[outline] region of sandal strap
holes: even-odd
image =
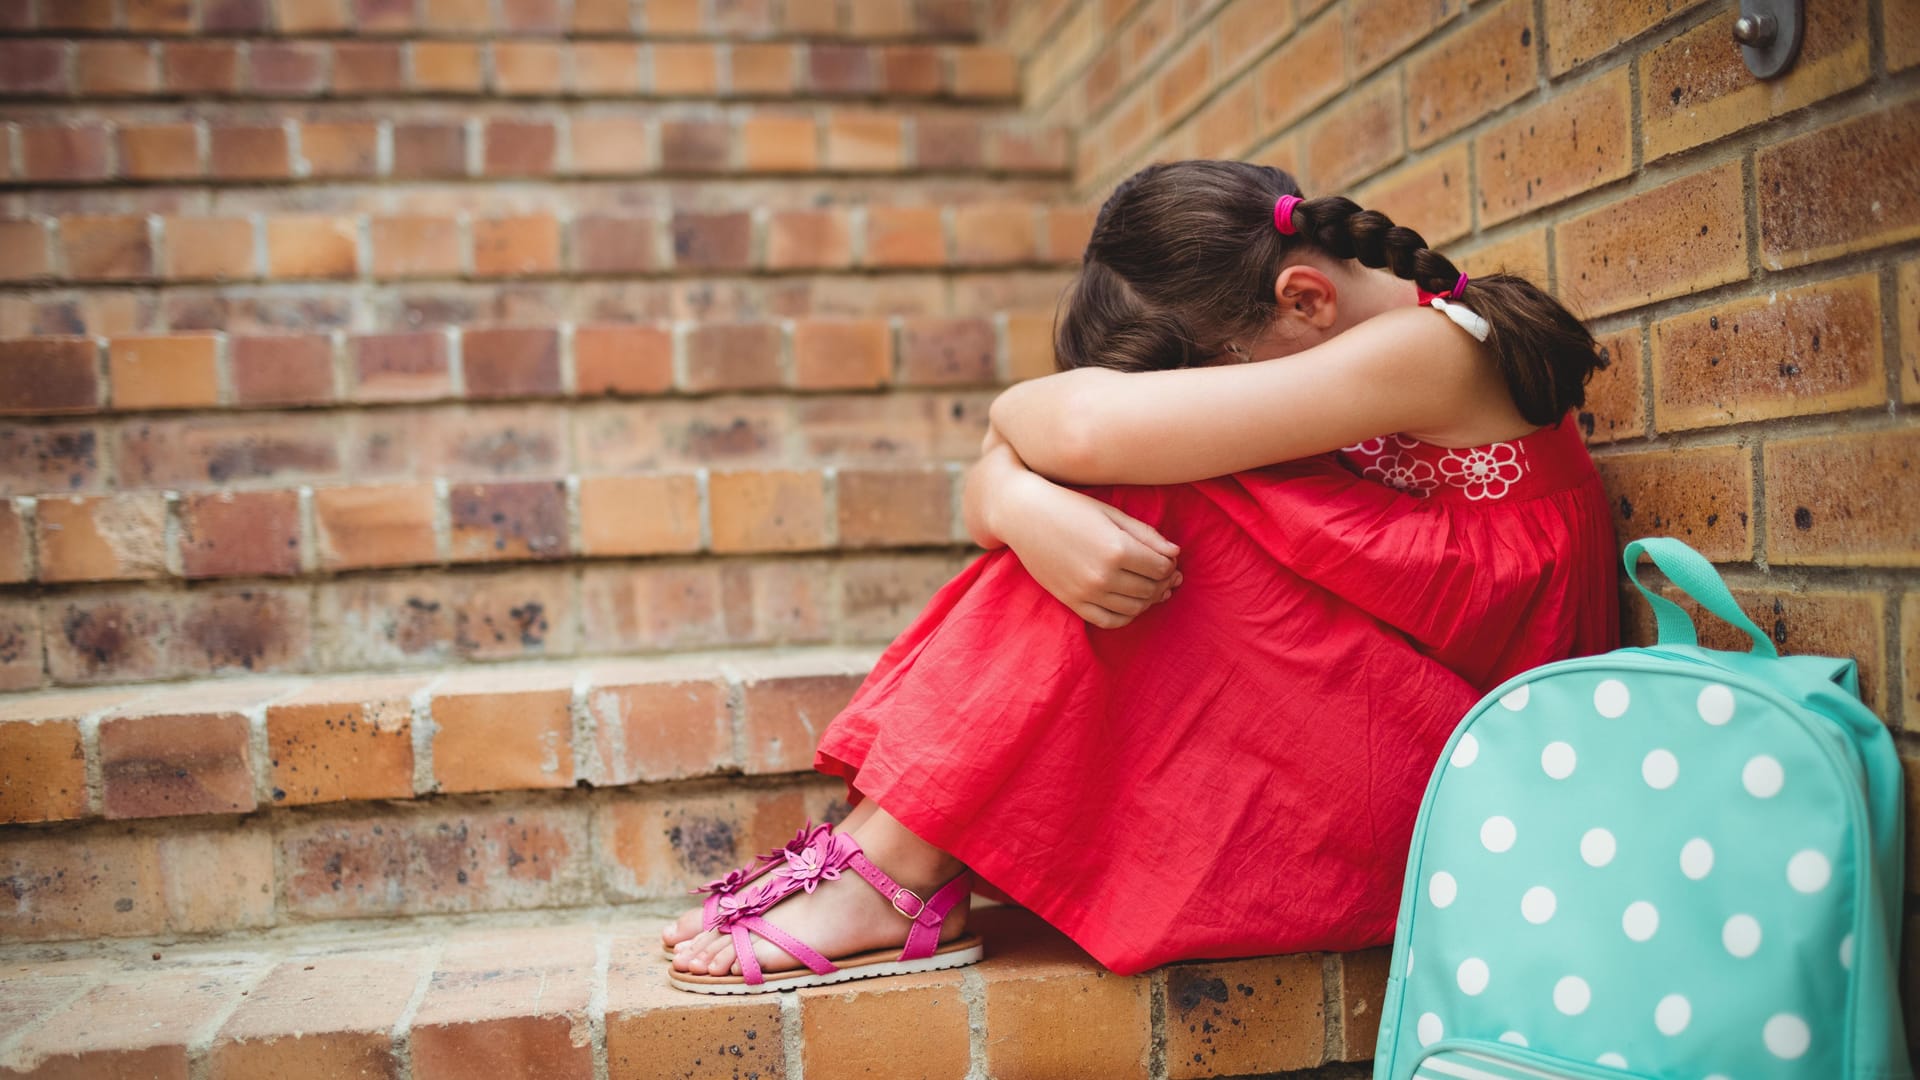
[[[740,952],[738,936],[750,933],[758,934],[798,960],[815,974],[827,974],[840,970],[826,957],[760,916],[754,916],[743,920],[735,926],[737,957],[752,957],[754,973],[758,977],[760,967],[749,937],[745,953]],[[762,978],[746,978],[749,983],[757,985]],[[747,961],[742,958],[743,978],[747,973]]]
[[[856,846],[847,862],[861,877],[888,899],[895,909],[912,922],[900,959],[904,961],[929,957],[937,950],[940,931],[946,917],[956,905],[972,892],[971,870],[964,870],[925,900],[899,884],[876,865]]]

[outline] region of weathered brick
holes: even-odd
[[[609,33],[624,33],[634,29],[630,0],[574,0],[571,28],[576,32]]]
[[[248,53],[249,88],[257,94],[302,96],[318,94],[325,88],[331,50],[323,43],[295,41],[285,42],[264,41],[252,43]]]
[[[169,217],[163,220],[163,234],[165,238],[165,277],[174,281],[241,280],[257,277],[254,226],[246,218]]]
[[[745,759],[741,764],[748,774],[803,772],[810,770],[820,733],[846,707],[871,666],[872,657],[865,654],[835,653],[778,659],[757,659],[732,667],[733,680],[737,684]]]
[[[18,584],[32,580],[33,574],[29,558],[28,531],[21,508],[9,500],[0,500],[0,584]]]
[[[301,530],[298,492],[286,491],[253,491],[247,492],[191,493],[183,496],[180,505],[180,554],[183,574],[189,578],[203,577],[298,574],[301,560]]]
[[[593,1047],[588,1034],[588,1008],[595,982],[596,944],[592,926],[519,928],[508,935],[478,931],[452,934],[413,1017],[410,1044],[414,1074],[422,1080],[453,1080],[471,1075],[472,1062],[503,1053],[515,1060],[538,1062],[542,1071],[558,1080],[586,1080],[594,1075]]]
[[[1760,255],[1768,268],[1780,269],[1920,236],[1920,160],[1904,150],[1920,138],[1920,100],[1909,100],[1831,125],[1758,151],[1755,158],[1755,180],[1759,203]]]
[[[491,46],[494,90],[502,95],[557,95],[565,90],[567,54],[560,43],[546,41],[496,41]]]
[[[1203,96],[1213,77],[1213,42],[1205,34],[1196,37],[1163,64],[1153,76],[1152,86],[1156,112],[1163,123],[1178,121]]]
[[[1407,68],[1407,134],[1410,145],[1417,148],[1431,144],[1500,107],[1521,98],[1535,88],[1538,74],[1533,6],[1525,0],[1507,0],[1500,7],[1480,13],[1469,26],[1409,60]]]
[[[124,126],[118,131],[120,171],[130,179],[151,180],[180,179],[198,176],[201,170],[198,127],[191,123]]]
[[[0,413],[32,415],[94,411],[100,403],[99,348],[91,339],[78,337],[42,337],[0,341]]]
[[[275,805],[299,805],[350,800],[411,797],[413,793],[412,698],[431,682],[428,677],[404,676],[382,679],[353,678],[318,683],[266,707],[266,725],[272,800]]]
[[[1484,226],[1499,223],[1625,177],[1632,166],[1631,101],[1626,69],[1620,69],[1549,99],[1492,128],[1475,140],[1481,220]]]
[[[1466,6],[1439,0],[1361,0],[1349,7],[1345,14],[1345,35],[1352,48],[1356,77],[1363,77],[1432,34],[1434,30],[1457,15]],[[1339,48],[1338,37],[1331,42],[1336,52]],[[1329,19],[1329,24],[1339,26],[1339,19]]]
[[[80,93],[92,97],[125,97],[151,94],[157,89],[159,81],[157,57],[151,43],[144,41],[95,40],[78,42],[75,49],[74,64],[76,82]]]
[[[700,393],[734,390],[778,388],[783,382],[783,350],[781,329],[777,324],[766,322],[701,323],[691,328],[685,335],[685,373],[681,388],[689,392]]]
[[[1360,189],[1353,198],[1363,206],[1386,214],[1397,223],[1419,231],[1430,247],[1440,247],[1467,234],[1471,227],[1472,210],[1470,200],[1467,146],[1462,144],[1402,167]]]
[[[10,691],[35,689],[47,682],[51,674],[50,665],[43,661],[47,654],[46,639],[37,603],[25,599],[16,601],[0,601],[0,690]]]
[[[694,117],[663,119],[660,123],[660,166],[668,173],[712,173],[725,171],[729,168],[732,151],[732,135],[726,120]]]
[[[1598,336],[1597,343],[1608,361],[1607,366],[1593,373],[1585,388],[1585,401],[1576,418],[1589,445],[1639,437],[1645,434],[1647,423],[1642,391],[1644,380],[1640,330],[1635,326],[1625,330]]]
[[[942,544],[951,542],[953,532],[951,483],[945,468],[937,465],[911,470],[841,469],[836,480],[839,543],[848,547]]]
[[[416,92],[465,93],[479,93],[483,83],[483,63],[480,46],[469,42],[441,41],[416,41],[409,45],[413,87]]]
[[[582,116],[572,119],[569,130],[570,159],[573,171],[583,175],[626,175],[650,172],[654,166],[647,122],[637,117],[621,116]]]
[[[13,823],[78,819],[88,814],[88,800],[80,725],[85,718],[124,703],[135,692],[90,690],[62,692],[52,696],[15,698],[0,708],[0,790],[0,822]]]
[[[858,110],[837,110],[829,116],[825,139],[825,163],[829,168],[854,172],[895,171],[905,166],[903,125],[900,117],[883,112]]]
[[[1022,264],[1033,261],[1037,243],[1034,206],[1020,202],[990,202],[960,205],[954,209],[954,261],[960,265]]]
[[[793,385],[803,390],[868,389],[886,385],[890,378],[892,366],[892,332],[884,320],[833,320],[807,319],[795,323],[793,337]]]
[[[285,179],[291,175],[290,148],[286,129],[278,124],[260,125],[215,124],[209,132],[208,173],[213,177],[229,180],[262,180]]]
[[[397,1074],[401,1065],[391,1038],[417,987],[430,970],[430,949],[362,949],[299,956],[280,962],[256,984],[222,1025],[206,1055],[207,1080],[238,1080],[251,1076],[299,1074],[376,1076]]]
[[[22,125],[16,136],[19,155],[18,176],[27,181],[54,182],[103,180],[109,176],[109,144],[106,126],[98,123],[76,123],[63,125]]]
[[[452,676],[435,689],[433,699],[433,765],[438,789],[449,792],[568,787],[574,784],[570,713],[573,675],[569,669],[546,672],[485,672]]]
[[[138,32],[173,34],[188,33],[194,29],[194,12],[191,0],[128,0],[125,16],[127,29]]]
[[[457,123],[428,123],[397,123],[393,126],[391,176],[401,179],[415,179],[461,177],[468,175],[466,127]]]
[[[588,476],[579,480],[579,503],[583,554],[599,556],[623,556],[697,552],[701,542],[699,485],[695,476],[684,474],[637,476]]]
[[[675,212],[671,218],[670,233],[676,267],[685,270],[744,270],[751,267],[753,255],[753,225],[751,213],[745,212],[706,213]]]
[[[49,1075],[182,1077],[188,1075],[188,1048],[210,1035],[222,1015],[238,1001],[255,974],[250,966],[237,965],[224,969],[153,972],[137,979],[111,979],[102,981],[19,1041],[20,1053]]]
[[[476,275],[486,277],[522,277],[554,273],[559,269],[560,225],[551,213],[482,219],[472,222],[473,270]]]
[[[100,430],[88,424],[41,425],[0,425],[0,494],[28,494],[89,490],[100,486],[103,455]],[[86,380],[81,384],[68,383],[55,389],[49,403],[71,410],[79,407],[91,411],[98,399],[97,365],[97,359],[67,374]],[[12,365],[14,346],[0,343],[0,402],[22,401],[22,383],[16,380],[20,369]],[[84,406],[73,399],[76,392],[85,394]]]
[[[814,644],[827,642],[833,634],[829,592],[833,566],[822,560],[784,559],[760,562],[732,561],[722,564],[720,575],[723,619],[729,642],[764,644]]]
[[[285,34],[308,34],[353,30],[353,17],[347,0],[272,0],[276,26]]]
[[[516,34],[536,34],[551,35],[559,33],[565,26],[561,0],[502,0],[500,12],[500,25],[502,30]]]
[[[684,661],[629,661],[597,667],[588,672],[590,683],[585,695],[586,709],[594,724],[595,769],[587,778],[598,787],[677,779],[708,774],[732,762],[733,725],[726,684],[711,671]]]
[[[1397,160],[1404,152],[1400,78],[1390,73],[1365,87],[1349,92],[1306,132],[1306,157],[1314,183],[1329,190],[1339,190]]]
[[[324,335],[284,335],[280,336],[237,336],[228,340],[229,363],[236,402],[243,406],[329,404],[334,398],[332,342]]]
[[[70,93],[71,83],[66,61],[66,48],[62,42],[14,39],[0,42],[0,95],[64,95]]]
[[[1878,274],[1865,274],[1715,306],[1663,320],[1653,326],[1653,362],[1656,424],[1663,430],[1716,425],[1877,405],[1884,399],[1886,380],[1882,353]]]
[[[1639,34],[1699,4],[1702,0],[1656,0],[1650,3],[1625,5],[1593,4],[1583,0],[1547,0],[1545,7],[1545,27],[1552,75],[1558,76],[1587,61],[1605,54]]]
[[[184,41],[166,43],[163,47],[162,61],[163,83],[170,93],[193,94],[222,94],[235,92],[239,84],[239,50],[234,43],[221,41]]]
[[[1580,315],[1593,317],[1743,278],[1747,273],[1745,213],[1740,163],[1729,162],[1612,203],[1560,224],[1555,231],[1558,288]]]
[[[658,253],[659,221],[650,217],[588,215],[575,218],[572,224],[572,250],[575,268],[586,273],[642,273],[657,270],[661,266]]]
[[[1328,1056],[1337,1060],[1360,1062],[1367,1061],[1374,1057],[1386,994],[1390,959],[1390,948],[1376,948],[1363,951],[1338,955],[1340,987],[1339,1003],[1341,1015],[1339,1044],[1328,1046]]]
[[[1901,630],[1900,656],[1901,682],[1904,692],[1904,700],[1899,711],[1901,717],[1900,725],[1903,730],[1913,730],[1920,725],[1920,592],[1908,591],[1902,597],[1899,617]]]
[[[1806,14],[1801,47],[1792,66],[1779,79],[1755,80],[1736,48],[1726,47],[1738,12],[1732,9],[1646,52],[1638,59],[1645,158],[1650,161],[1696,146],[1802,107],[1863,83],[1869,76],[1868,36],[1861,31],[1869,19],[1865,0],[1844,0],[1811,8]]]
[[[296,280],[349,279],[357,276],[360,258],[358,224],[353,218],[316,216],[274,216],[266,220],[268,273],[271,278]]]
[[[448,396],[452,390],[446,334],[438,330],[387,334],[357,335],[348,338],[347,347],[350,395],[354,400],[366,402],[383,401],[430,400]]]
[[[862,263],[866,266],[895,268],[939,266],[945,263],[947,246],[939,209],[935,207],[869,207],[866,213],[865,240]]]
[[[1908,260],[1900,265],[1898,272],[1898,308],[1897,319],[1900,330],[1900,363],[1901,398],[1908,402],[1920,401],[1920,260]]]
[[[992,46],[959,46],[950,52],[952,94],[963,99],[986,100],[1010,100],[1018,98],[1020,90],[1019,56],[1010,49]],[[1268,24],[1282,23],[1285,19],[1267,19]]]
[[[812,210],[784,210],[772,212],[768,220],[765,263],[768,270],[819,269],[842,269],[852,263],[852,231],[847,211],[837,208]]]
[[[99,734],[104,816],[120,818],[247,812],[256,808],[248,717],[244,712],[288,691],[284,683],[258,687],[249,684],[164,691],[117,709],[100,720]]]
[[[619,565],[589,566],[581,572],[580,587],[584,635],[596,651],[627,652],[706,647],[726,643],[727,637],[721,616],[721,585],[718,567],[712,564],[628,566]]]
[[[610,394],[658,394],[670,389],[673,376],[673,342],[671,332],[660,327],[640,325],[583,325],[575,329],[573,337],[576,392],[583,395]]]
[[[728,64],[729,78],[727,90],[734,95],[761,97],[783,97],[791,94],[796,86],[796,46],[780,43],[754,43],[736,42],[729,49]]]
[[[1018,1079],[1083,1074],[1117,1078],[1147,1076],[1152,1029],[1149,979],[1119,977],[1107,972],[1068,939],[1027,911],[1010,908],[978,909],[968,923],[994,944],[992,955],[975,968],[985,985],[986,1011],[985,1051],[991,1075]]]
[[[115,337],[108,342],[108,362],[112,407],[123,410],[201,408],[219,404],[218,367],[219,338],[205,334],[179,334],[148,337]]]
[[[1727,445],[1606,455],[1595,460],[1613,504],[1615,532],[1621,543],[1648,536],[1668,535],[1680,538],[1713,561],[1726,562],[1750,559],[1754,547],[1752,455],[1745,447]]]
[[[53,30],[108,31],[118,29],[117,4],[111,0],[72,0],[68,3],[47,5],[39,14],[40,29]]]
[[[1184,1078],[1281,1071],[1320,1064],[1325,1051],[1325,1003],[1320,956],[1306,955],[1176,966],[1167,970],[1167,1064],[1169,1077]]]
[[[51,276],[52,272],[50,231],[43,222],[30,220],[0,220],[0,281],[18,282]]]
[[[1885,630],[1887,598],[1879,592],[1820,590],[1793,590],[1783,587],[1775,589],[1734,588],[1732,594],[1740,607],[1775,644],[1783,655],[1814,655],[1856,659],[1862,700],[1880,716],[1887,716],[1885,659],[1888,654]],[[1746,633],[1703,611],[1697,603],[1668,586],[1660,591],[1686,609],[1700,632],[1700,643],[1707,648],[1745,652],[1753,646]]]
[[[269,419],[241,416],[202,416],[190,418],[154,418],[119,429],[115,452],[118,482],[121,487],[204,486],[246,480],[288,480],[330,477],[341,469],[337,432],[324,416],[285,414]]]
[[[322,178],[370,178],[378,173],[380,136],[378,125],[371,122],[345,122],[341,123],[309,123],[301,128],[301,155],[304,159],[310,176]]]
[[[152,278],[154,271],[153,251],[146,217],[130,216],[67,216],[60,220],[60,231],[67,277],[82,281],[108,281]]]
[[[1258,139],[1257,108],[1258,87],[1252,79],[1238,80],[1230,89],[1218,95],[1188,122],[1182,132],[1192,138],[1193,155],[1206,158],[1237,160]]]
[[[313,512],[319,565],[330,570],[409,565],[435,562],[439,556],[434,522],[437,499],[432,484],[406,484],[402,485],[319,488],[313,492]]]
[[[1011,312],[1007,314],[1005,331],[1008,347],[1008,379],[1017,381],[1049,374],[1057,370],[1053,341],[1053,314],[1049,312]]]
[[[1763,453],[1767,508],[1767,552],[1769,561],[1778,564],[1920,566],[1920,551],[1913,542],[1920,529],[1920,430],[1897,429],[1768,441]]]
[[[332,64],[332,91],[336,96],[397,95],[405,91],[405,52],[400,43],[372,41],[341,41],[334,44]],[[307,134],[303,128],[303,144]]]
[[[648,47],[653,93],[663,97],[709,97],[718,93],[718,51],[714,45],[699,43],[674,43],[654,42]]]
[[[573,91],[582,95],[627,96],[637,94],[641,90],[643,69],[638,48],[630,42],[605,42],[575,41],[570,50],[570,72]]]
[[[913,159],[919,171],[964,173],[977,172],[986,168],[986,130],[979,117],[963,113],[929,113],[915,117]]]
[[[567,439],[567,411],[552,406],[495,407],[461,416],[434,415],[420,462],[437,473],[460,479],[518,475],[552,476],[564,470]]]
[[[765,471],[716,471],[709,477],[709,488],[712,549],[717,552],[808,550],[821,547],[828,543],[825,492],[821,473],[809,470],[773,470]]]
[[[492,7],[488,0],[425,0],[421,13],[420,27],[424,29],[456,33],[481,33],[494,29]]]
[[[757,113],[744,119],[741,126],[742,166],[747,172],[809,172],[816,168],[819,160],[819,129],[812,116]]]
[[[1882,24],[1879,38],[1884,41],[1887,68],[1890,72],[1904,70],[1920,64],[1920,13],[1905,5],[1893,5],[1881,7]]]
[[[900,379],[906,385],[936,386],[989,384],[997,381],[997,338],[992,322],[982,319],[908,319],[903,324],[900,335]]]
[[[882,1075],[897,1074],[900,1062],[911,1061],[915,1071],[925,1076],[963,1075],[970,1061],[967,1011],[958,974],[951,972],[932,972],[894,977],[853,991],[840,986],[799,990],[803,1069],[810,1075]]]
[[[486,561],[508,559],[548,559],[564,557],[570,549],[564,487],[553,480],[453,485],[449,494],[452,557],[457,561]]]
[[[606,1049],[609,1080],[639,1080],[663,1074],[695,1080],[730,1080],[737,1073],[769,1080],[786,1080],[780,1002],[743,997],[695,996],[675,989],[660,978],[658,962],[645,957],[646,950],[657,948],[657,935],[615,936],[606,990]]]
[[[558,333],[550,329],[504,327],[468,330],[460,338],[467,397],[483,399],[557,395],[561,389],[561,378]]]

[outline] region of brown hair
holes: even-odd
[[[1278,316],[1274,285],[1284,259],[1304,244],[1336,257],[1387,270],[1429,292],[1448,293],[1461,274],[1448,258],[1430,248],[1419,233],[1339,196],[1308,199],[1294,209],[1295,236],[1281,234],[1273,223],[1274,204],[1280,196],[1302,194],[1292,176],[1282,170],[1239,162],[1195,160],[1151,165],[1121,183],[1099,210],[1078,276],[1067,291],[1054,334],[1059,368],[1097,366],[1133,371],[1197,366],[1260,334]],[[1523,277],[1504,273],[1472,278],[1459,299],[1489,322],[1488,347],[1521,414],[1535,424],[1551,424],[1584,402],[1584,383],[1593,371],[1607,364],[1590,333],[1563,305]]]

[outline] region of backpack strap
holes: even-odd
[[[1624,550],[1625,567],[1629,578],[1650,604],[1657,621],[1658,644],[1698,645],[1697,631],[1686,611],[1674,602],[1653,592],[1637,578],[1641,553],[1647,554],[1678,589],[1712,614],[1746,633],[1753,643],[1750,654],[1771,658],[1779,657],[1775,644],[1741,609],[1710,562],[1679,539],[1652,536],[1629,543]]]

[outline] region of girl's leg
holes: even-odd
[[[678,949],[682,944],[703,936],[702,926],[703,907],[696,906],[665,926],[662,932],[663,940],[667,947]],[[878,809],[871,799],[863,799],[833,831],[840,832],[856,829]]]
[[[764,918],[827,957],[838,957],[875,949],[898,948],[905,942],[909,925],[886,897],[851,873],[821,884],[813,893],[798,892],[772,908]],[[904,887],[926,898],[962,870],[960,862],[916,836],[890,815],[876,806],[863,820],[847,829],[873,862]],[[677,950],[673,965],[679,971],[722,976],[736,969],[732,939],[704,932]],[[760,963],[766,971],[790,970],[801,965],[779,948],[756,938],[755,948]],[[941,931],[942,942],[964,933],[967,908],[964,903],[953,909]]]

